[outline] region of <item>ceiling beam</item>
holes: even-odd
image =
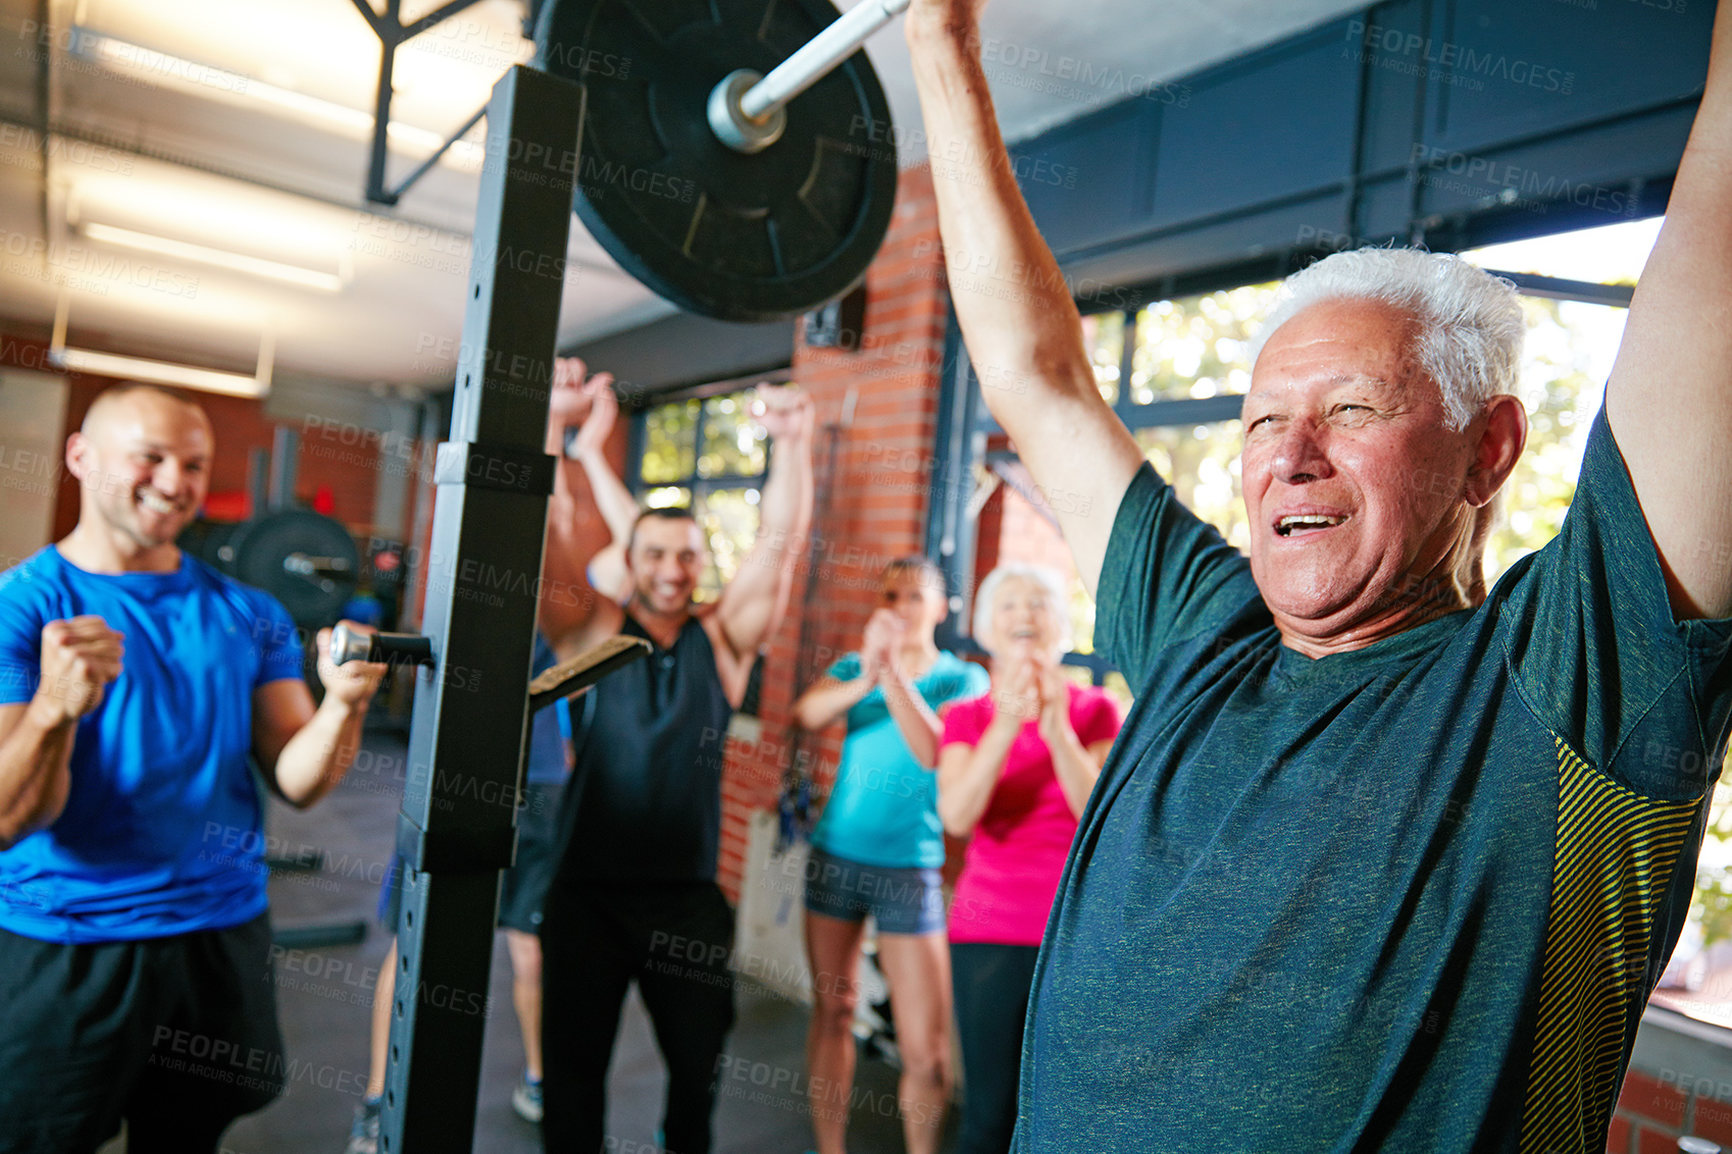
[[[484,105],[425,162],[417,167],[394,188],[387,186],[388,142],[395,52],[401,44],[473,5],[478,0],[450,0],[431,13],[407,25],[401,22],[401,0],[387,0],[384,14],[373,11],[370,0],[351,0],[380,43],[380,65],[375,102],[373,134],[365,196],[374,203],[391,206],[465,133],[479,121],[486,111]]]

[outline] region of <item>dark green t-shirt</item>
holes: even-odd
[[[1361,650],[1313,660],[1283,646],[1244,560],[1144,466],[1122,501],[1099,580],[1099,644],[1139,694],[1082,820],[1040,957],[1025,1044],[1017,1150],[1027,1152],[1600,1151],[1641,1010],[1686,915],[1709,789],[1720,764],[1732,708],[1731,622],[1673,622],[1656,552],[1603,414],[1590,434],[1575,502],[1557,539],[1511,568],[1478,611],[1454,613]]]

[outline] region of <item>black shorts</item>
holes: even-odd
[[[133,1131],[202,1131],[263,1107],[283,1091],[287,1066],[278,1022],[268,916],[262,915],[237,927],[129,942],[74,945],[44,942],[0,930],[0,1154],[71,1154],[93,1150],[117,1132],[124,1117]]]
[[[497,920],[499,926],[531,934],[539,933],[544,897],[558,865],[558,814],[562,784],[530,784],[525,787],[525,799],[517,814],[518,837],[515,864],[502,872]],[[400,915],[403,861],[395,858],[384,883],[378,915],[382,924],[394,934]]]
[[[530,784],[525,788],[526,802],[518,813],[518,841],[514,865],[502,874],[498,919],[500,926],[531,934],[538,934],[543,918],[542,908],[549,885],[558,866],[558,812],[563,784]]]

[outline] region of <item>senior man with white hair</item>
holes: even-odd
[[[1684,921],[1708,797],[1725,748],[1732,698],[1732,452],[1732,29],[1717,28],[1706,92],[1584,459],[1576,498],[1559,537],[1487,589],[1479,575],[1489,509],[1525,444],[1526,416],[1514,392],[1521,323],[1511,290],[1455,258],[1392,250],[1339,254],[1294,277],[1258,357],[1244,406],[1243,491],[1252,534],[1248,561],[1177,502],[1097,392],[1073,304],[1014,184],[978,57],[980,0],[916,0],[906,26],[933,156],[982,158],[969,172],[936,174],[943,241],[1018,278],[1012,295],[984,275],[954,275],[950,287],[968,349],[987,380],[986,401],[1053,502],[1081,575],[1100,603],[1096,645],[1126,673],[1139,698],[1084,811],[1037,969],[1024,1043],[1017,1149],[1025,1151],[1600,1151],[1642,1008]]]

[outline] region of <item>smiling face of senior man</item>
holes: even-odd
[[[1356,648],[1479,602],[1484,590],[1478,574],[1492,499],[1514,466],[1526,438],[1526,412],[1514,396],[1494,396],[1479,404],[1462,427],[1452,428],[1443,391],[1417,355],[1422,326],[1411,311],[1369,299],[1329,299],[1307,306],[1279,325],[1258,356],[1244,408],[1243,490],[1250,527],[1252,574],[1288,646],[1312,656]]]

